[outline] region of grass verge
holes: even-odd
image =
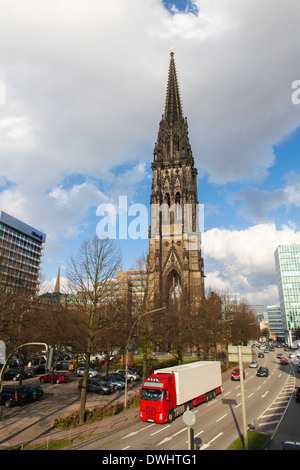
[[[261,450],[262,448],[269,438],[265,435],[260,433],[253,432],[249,432],[247,433],[248,439],[248,450]],[[242,434],[237,440],[233,442],[229,448],[226,450],[244,450],[244,437]]]

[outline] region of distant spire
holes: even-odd
[[[60,267],[59,265],[58,272],[55,286],[54,290],[54,293],[60,293]]]
[[[182,119],[183,115],[182,112],[180,96],[178,83],[175,65],[173,48],[172,46],[170,56],[171,56],[170,61],[168,83],[167,92],[166,96],[165,113],[165,118],[169,124],[177,122]]]

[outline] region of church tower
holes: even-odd
[[[149,233],[148,276],[148,306],[155,308],[168,305],[181,297],[189,301],[195,306],[199,305],[204,295],[204,284],[203,261],[201,254],[197,186],[197,170],[194,166],[194,160],[189,140],[187,119],[183,115],[173,52],[171,51],[165,109],[159,128],[157,141],[155,145],[152,166],[153,174],[152,191],[150,200],[151,210],[151,217]]]

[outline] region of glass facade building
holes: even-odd
[[[282,319],[282,326],[288,340],[291,342],[295,337],[295,333],[300,327],[300,244],[292,244],[290,245],[282,245],[278,246],[275,252],[275,262],[279,295],[279,299]]]
[[[36,293],[38,287],[40,271],[40,266],[43,247],[46,240],[46,235],[40,231],[0,210],[0,288],[6,290],[21,290],[32,295]]]
[[[281,309],[279,305],[274,305],[270,306],[267,306],[267,312],[269,324],[270,337],[274,340],[284,340],[285,336],[283,328],[282,321]]]

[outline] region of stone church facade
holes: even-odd
[[[173,52],[171,52],[165,108],[165,112],[159,125],[158,137],[155,145],[152,166],[153,175],[152,190],[150,201],[151,209],[151,217],[149,233],[148,274],[148,308],[158,308],[183,299],[196,305],[200,303],[204,296],[204,266],[201,251],[201,236],[199,228],[197,184],[197,170],[194,165],[194,160],[188,134],[188,125],[187,120],[183,115]]]

